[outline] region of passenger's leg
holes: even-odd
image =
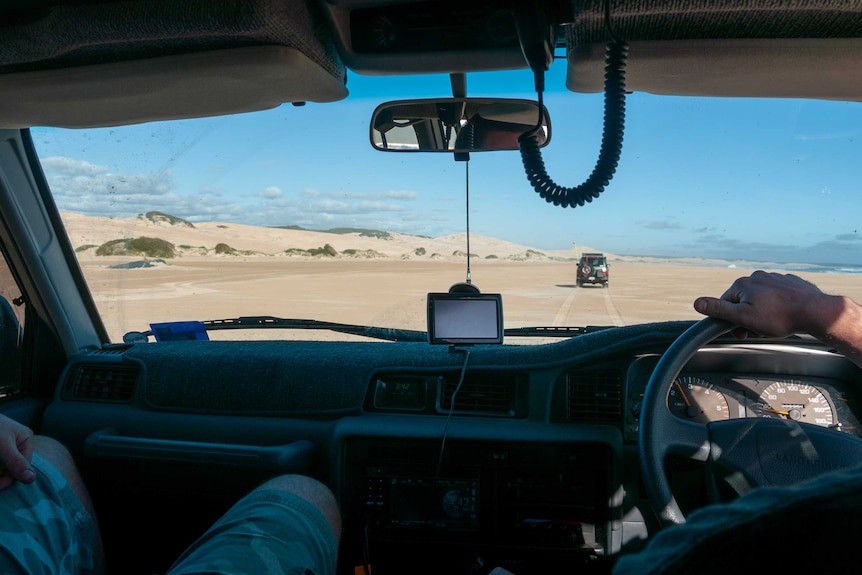
[[[95,575],[105,575],[105,556],[98,523],[93,505],[88,491],[70,453],[61,443],[47,436],[33,436],[34,451],[53,464],[65,479],[69,486],[91,518],[94,532],[93,549]]]
[[[334,534],[337,542],[340,541],[341,525],[341,515],[333,493],[322,483],[309,477],[298,475],[283,475],[269,480],[257,488],[257,490],[273,489],[295,494],[307,500],[323,514]]]
[[[215,572],[236,574],[281,573],[306,573],[320,575],[335,574],[341,526],[340,513],[334,496],[324,484],[305,476],[285,475],[269,480],[244,497],[178,559],[168,575],[184,575]]]
[[[24,573],[41,572],[43,567],[51,572],[104,574],[104,556],[91,500],[69,452],[57,441],[41,436],[33,436],[34,450],[32,467],[36,474],[36,480],[30,484],[16,483],[0,492],[0,562],[4,567],[4,573]]]

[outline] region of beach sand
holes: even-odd
[[[213,222],[194,224],[167,216],[151,217],[152,213],[131,218],[105,218],[66,212],[61,214],[111,340],[119,342],[126,331],[147,331],[152,322],[229,319],[241,316],[275,316],[425,331],[427,292],[447,292],[452,285],[467,280],[466,233],[433,238],[375,231],[340,233],[251,226]],[[699,319],[691,304],[700,295],[720,296],[735,279],[755,270],[742,262],[698,259],[667,259],[606,254],[611,265],[609,288],[574,285],[579,254],[603,250],[581,245],[565,250],[543,250],[473,233],[471,237],[471,281],[485,293],[502,293],[505,327],[548,326],[619,326],[671,320]],[[157,238],[173,245],[175,256],[161,260],[133,255],[97,256],[98,246],[126,238]],[[346,339],[343,334],[287,330],[227,330],[210,332],[211,339]],[[827,292],[847,295],[862,303],[862,274],[799,273]],[[307,255],[327,246],[331,257]],[[229,246],[231,253],[219,253],[219,246]],[[148,263],[153,267],[123,268]]]
[[[420,330],[426,330],[426,293],[448,291],[451,285],[466,280],[466,262],[438,261],[205,257],[185,257],[148,269],[112,269],[108,266],[123,259],[92,257],[81,259],[82,266],[112,340],[120,341],[125,330],[147,330],[151,322],[218,319],[261,315],[342,322]],[[655,321],[699,319],[691,304],[700,295],[719,296],[738,277],[751,273],[754,269],[611,261],[611,287],[575,286],[575,263],[570,261],[479,261],[471,264],[471,281],[485,293],[503,293],[505,327],[542,326],[629,325]],[[843,294],[862,302],[862,278],[852,274],[799,274],[830,293]],[[322,332],[229,331],[210,333],[212,339],[274,339],[332,338]]]

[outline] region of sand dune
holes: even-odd
[[[65,212],[62,216],[66,224],[73,247],[77,249],[88,246],[98,246],[112,240],[151,237],[165,240],[176,246],[181,256],[215,255],[216,245],[225,244],[242,255],[285,256],[285,250],[310,250],[329,245],[343,258],[359,257],[374,258],[462,260],[467,252],[467,235],[462,233],[433,238],[395,233],[387,233],[385,238],[364,235],[358,232],[342,234],[304,230],[284,229],[215,222],[195,223],[192,227],[139,217],[131,218],[108,218]],[[571,259],[577,256],[576,250],[543,250],[498,239],[470,234],[470,252],[473,257],[525,260]],[[583,246],[580,251],[594,251]]]

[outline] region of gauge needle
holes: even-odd
[[[765,407],[757,406],[756,409],[758,409],[762,411],[766,411],[786,416],[787,416],[791,415],[789,411],[784,411],[773,409],[770,407]]]
[[[687,407],[691,407],[691,403],[684,391],[678,379],[675,383],[678,388],[683,399],[686,404]]]

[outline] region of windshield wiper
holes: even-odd
[[[305,319],[288,319],[271,316],[246,316],[237,318],[160,324],[164,326],[199,326],[205,331],[236,329],[299,329],[324,330],[395,342],[428,342],[428,337],[425,331],[398,329]],[[504,330],[504,336],[513,337],[545,337],[566,338],[612,328],[614,326],[587,326],[583,327],[563,326],[538,326],[534,327],[509,328]],[[141,332],[127,332],[122,339],[127,343],[146,342],[149,337],[155,335],[152,329]],[[161,339],[196,339],[191,332],[184,329],[172,335],[162,333]]]
[[[577,336],[613,328],[617,326],[537,326],[533,327],[509,328],[504,330],[504,336],[521,337],[552,337],[567,338]]]
[[[390,341],[422,342],[427,341],[427,334],[423,331],[376,327],[305,319],[287,319],[270,316],[247,316],[229,319],[207,320],[193,323],[201,324],[206,331],[234,329],[300,329],[325,330]],[[145,341],[146,338],[154,334],[152,330],[141,332],[128,332],[123,338],[125,342]],[[190,337],[178,337],[175,339],[195,339]]]

